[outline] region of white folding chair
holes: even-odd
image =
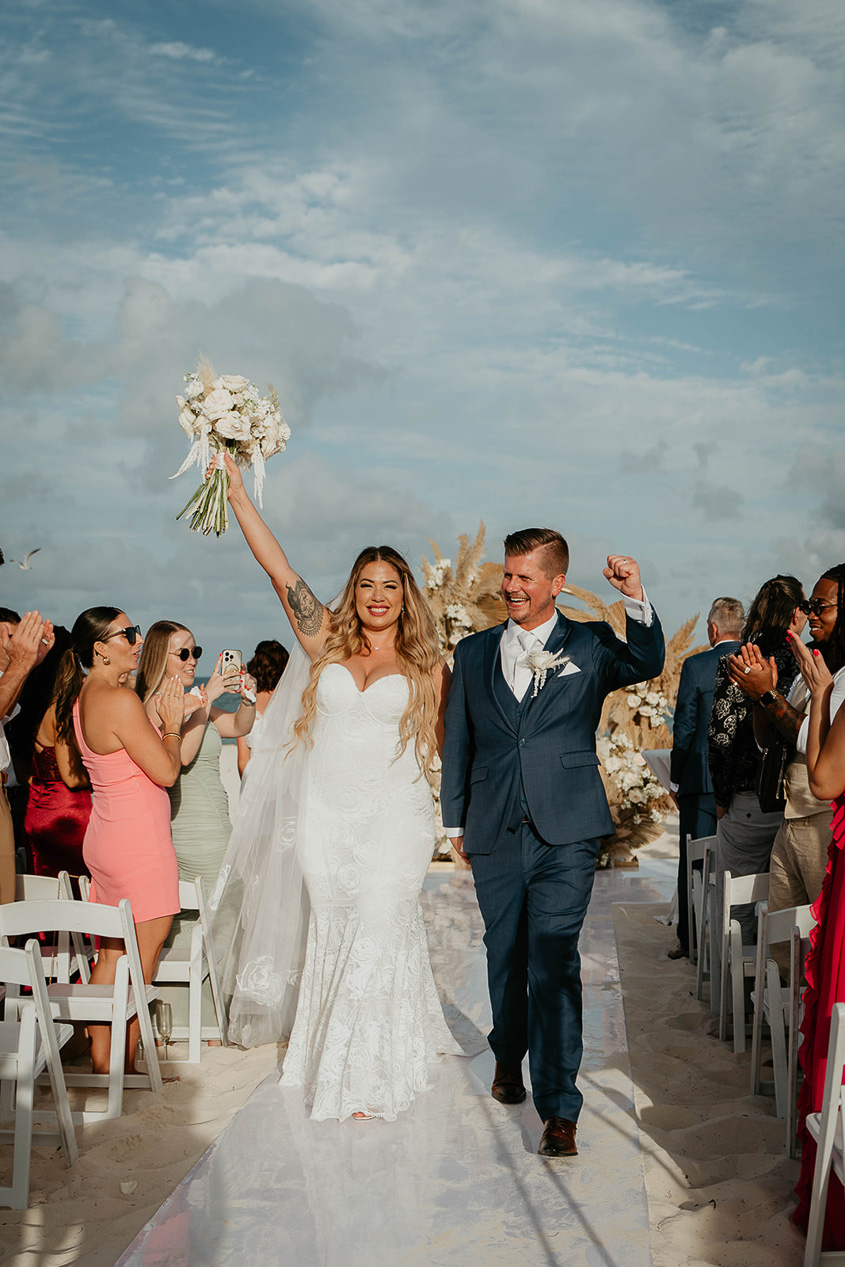
[[[788,1079],[787,1033],[792,1033],[797,1012],[793,1012],[793,983],[782,986],[778,965],[768,952],[773,945],[785,942],[791,943],[793,927],[798,927],[801,936],[808,936],[813,923],[809,905],[768,912],[768,902],[760,902],[758,910],[758,936],[754,991],[752,997],[754,1006],[752,1028],[751,1069],[751,1092],[758,1095],[762,1088],[761,1067],[763,1024],[768,1023],[771,1037],[776,1115],[784,1119],[787,1113]]]
[[[201,1058],[201,1044],[203,1039],[219,1040],[228,1046],[227,1030],[222,992],[219,980],[203,878],[198,876],[195,881],[179,881],[180,908],[184,911],[196,911],[199,915],[192,931],[190,948],[187,952],[177,947],[164,947],[152,980],[155,985],[187,984],[188,989],[189,1025],[175,1027],[171,1035],[174,1040],[189,1039],[188,1063],[198,1063]],[[202,987],[205,979],[209,980],[217,1021],[216,1026],[202,1028]]]
[[[792,1025],[789,1032],[787,1058],[786,1140],[788,1156],[793,1160],[798,1154],[797,1125],[798,1075],[798,1053],[802,1038],[800,1028],[803,1017],[803,987],[805,983],[805,963],[810,950],[810,937],[801,935],[800,927],[794,926],[790,946],[790,980]]]
[[[804,1267],[817,1267],[820,1263],[838,1267],[845,1267],[845,1251],[822,1251],[821,1247],[829,1182],[832,1169],[840,1183],[845,1184],[845,1167],[843,1163],[843,1104],[845,1100],[845,1089],[842,1084],[845,1067],[845,1004],[838,1003],[833,1006],[822,1109],[807,1115],[806,1127],[817,1146],[804,1260]]]
[[[713,912],[710,897],[715,867],[716,837],[710,836],[688,841],[688,857],[690,848],[694,853],[693,861],[702,860],[702,872],[692,871],[690,911],[693,917],[697,941],[696,972],[696,996],[700,1001],[703,997],[704,980],[712,978],[712,954],[711,941],[713,925]]]
[[[0,1130],[0,1136],[14,1139],[12,1184],[0,1187],[0,1206],[18,1210],[27,1208],[29,1201],[31,1150],[33,1143],[61,1143],[68,1168],[77,1160],[78,1150],[58,1049],[72,1037],[72,1025],[54,1025],[42,970],[39,943],[30,938],[24,950],[0,947],[0,980],[12,988],[30,987],[32,994],[17,1006],[18,1019],[0,1021],[0,1119],[14,1121],[14,1130]],[[46,1071],[51,1082],[58,1131],[33,1131],[35,1082]]]
[[[114,985],[94,985],[90,983],[58,983],[47,987],[53,1018],[76,1023],[106,1023],[111,1025],[110,1066],[108,1074],[69,1072],[64,1076],[68,1086],[103,1087],[108,1088],[108,1103],[105,1111],[89,1110],[74,1115],[75,1121],[100,1121],[121,1116],[124,1087],[146,1087],[160,1093],[162,1082],[148,1005],[159,995],[155,987],[144,983],[130,903],[124,898],[117,907],[81,901],[50,901],[18,902],[0,905],[0,936],[4,945],[11,938],[35,931],[48,932],[58,929],[124,941],[125,953],[118,959]],[[147,1074],[123,1075],[128,1021],[137,1015],[139,1023],[147,1068]],[[7,995],[7,1009],[16,1001]]]
[[[84,981],[89,980],[91,956],[78,935],[72,939],[69,930],[55,930],[50,945],[40,942],[40,952],[44,974],[48,979],[68,983],[76,973]],[[15,901],[28,901],[73,900],[73,893],[68,872],[62,870],[57,878],[30,874],[16,874]]]
[[[686,842],[686,877],[687,899],[688,941],[690,952],[690,960],[693,964],[697,963],[701,950],[702,915],[704,907],[703,866],[706,853],[711,849],[715,849],[716,836],[693,838],[687,833]],[[699,862],[703,865],[700,871],[694,864]]]
[[[722,909],[720,978],[720,1013],[719,1038],[726,1041],[728,1028],[728,973],[731,980],[731,1009],[733,1021],[733,1046],[735,1054],[746,1050],[746,1031],[744,981],[754,976],[756,965],[756,946],[743,945],[740,923],[729,915],[733,906],[760,902],[768,899],[769,873],[734,878],[728,869],[723,874],[724,883]]]

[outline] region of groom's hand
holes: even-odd
[[[470,865],[470,861],[463,849],[463,836],[458,837],[449,837],[449,843],[454,852],[465,864]]]
[[[639,567],[636,560],[628,556],[615,556],[608,556],[607,567],[603,570],[603,574],[614,588],[618,589],[624,596],[640,601],[644,600],[644,593],[641,581]]]

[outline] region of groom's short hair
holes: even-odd
[[[569,549],[566,541],[559,532],[545,528],[529,528],[509,534],[504,540],[505,556],[523,556],[543,547],[542,562],[544,572],[550,579],[558,575],[566,575],[569,564]]]

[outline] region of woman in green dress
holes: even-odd
[[[135,686],[148,712],[154,717],[154,698],[164,681],[176,676],[185,688],[185,716],[182,728],[182,772],[170,789],[172,838],[178,861],[180,880],[191,881],[202,875],[208,892],[213,890],[228,843],[231,828],[227,795],[221,779],[220,762],[222,739],[236,739],[249,733],[255,717],[255,680],[235,666],[222,672],[222,655],[218,657],[213,673],[203,688],[194,683],[201,650],[189,629],[174,621],[157,621],[147,632]],[[197,913],[186,911],[175,917],[166,945],[188,952]],[[161,987],[160,998],[171,1004],[174,1028],[188,1025],[188,996],[185,987]],[[210,988],[206,980],[203,987],[202,1028],[217,1025]],[[240,705],[235,713],[216,707],[214,702],[225,693],[240,693]]]

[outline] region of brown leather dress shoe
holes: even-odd
[[[539,1155],[552,1157],[571,1156],[576,1156],[578,1151],[575,1141],[576,1123],[561,1117],[551,1117],[546,1121],[544,1130],[538,1150]]]
[[[518,1104],[523,1102],[527,1096],[523,1080],[521,1063],[513,1062],[500,1062],[496,1061],[491,1091],[492,1096],[499,1102],[505,1104]]]

